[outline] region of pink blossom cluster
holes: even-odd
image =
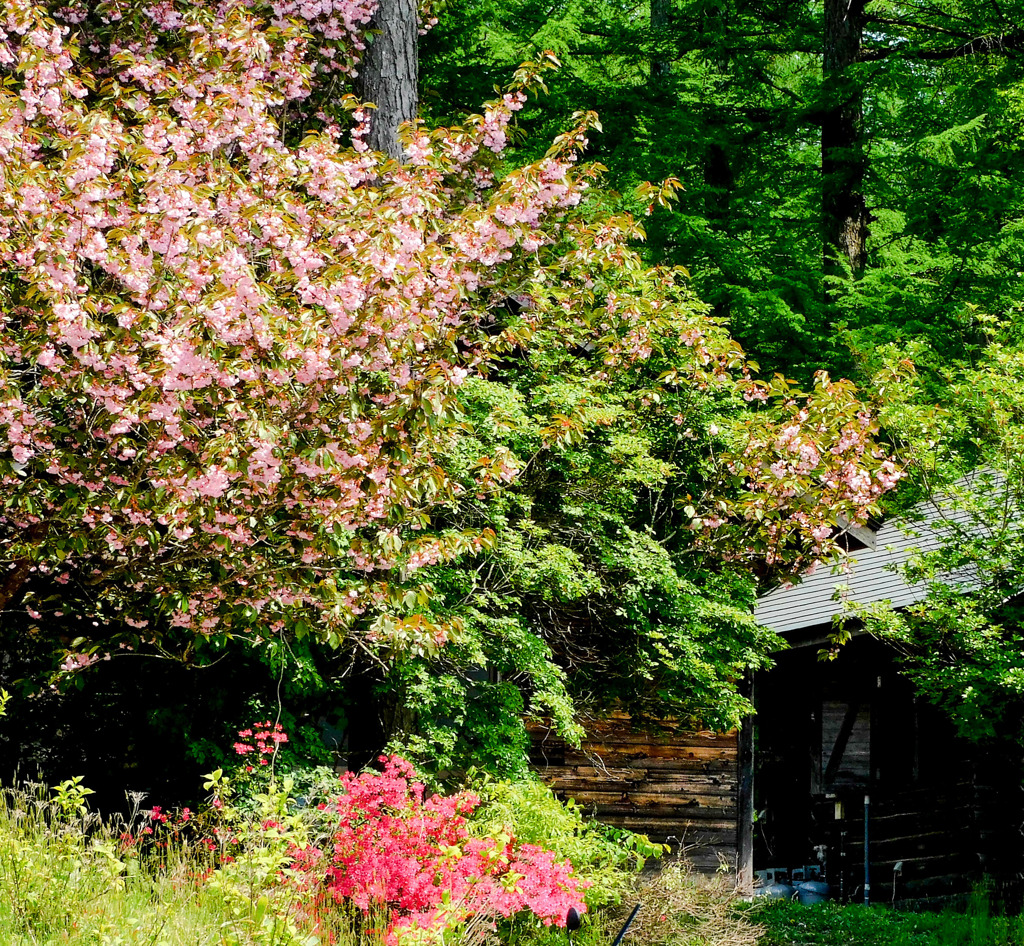
[[[365,48],[361,33],[370,21],[378,5],[378,0],[270,0],[269,5],[272,11],[275,25],[286,26],[291,20],[300,20],[322,44],[316,49],[321,59],[320,69],[354,75],[359,53]]]
[[[60,670],[65,673],[74,673],[85,669],[102,660],[109,661],[111,658],[110,654],[106,654],[101,657],[95,653],[82,652],[82,653],[70,652],[66,654],[64,661],[60,664]]]
[[[553,852],[506,837],[472,837],[465,818],[479,805],[479,798],[471,792],[427,797],[410,764],[398,756],[381,757],[382,773],[342,776],[343,794],[321,807],[338,820],[329,847],[296,850],[295,866],[305,891],[315,891],[322,883],[334,901],[349,901],[364,911],[384,907],[390,916],[388,941],[396,944],[425,931],[434,932],[476,915],[497,918],[528,910],[548,925],[563,925],[570,906],[583,912],[582,891],[588,884],[575,876],[568,861],[558,859]]]
[[[336,582],[338,573],[366,575],[408,563],[411,570],[463,550],[443,544],[392,553],[373,540],[375,528],[455,492],[435,459],[459,424],[458,388],[491,357],[493,342],[477,330],[482,310],[529,281],[547,278],[539,250],[552,244],[586,183],[572,174],[579,134],[568,136],[550,156],[493,186],[486,154],[526,96],[516,87],[461,128],[411,131],[413,162],[384,168],[379,156],[343,146],[339,129],[328,124],[295,147],[286,143],[278,117],[284,104],[306,96],[317,75],[308,29],[354,36],[374,5],[360,0],[158,2],[146,6],[150,34],[126,23],[127,4],[108,3],[98,12],[107,32],[77,36],[86,9],[17,0],[0,15],[0,66],[8,80],[0,92],[0,266],[25,289],[0,315],[0,484],[9,500],[0,518],[0,551],[11,562],[58,559],[68,595],[103,596],[135,627],[176,627],[207,636],[303,617],[325,637],[338,639],[375,600],[371,581]]]
[[[268,765],[277,751],[278,746],[289,741],[288,737],[280,723],[272,723],[268,720],[255,723],[251,728],[242,729],[238,733],[240,740],[233,744],[233,749],[237,755],[244,756],[255,753],[260,765]]]
[[[833,550],[839,520],[862,524],[876,511],[879,498],[898,483],[902,473],[873,440],[878,425],[869,408],[857,398],[849,381],[834,381],[822,373],[817,376],[814,391],[804,398],[788,397],[782,416],[762,415],[760,423],[748,422],[742,451],[734,451],[727,464],[731,473],[744,479],[744,492],[729,510],[757,527],[760,545],[749,550],[771,566],[800,570]],[[702,521],[705,529],[718,528],[726,520],[715,515]]]

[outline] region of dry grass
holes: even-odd
[[[636,902],[642,905],[624,941],[637,946],[757,946],[764,928],[753,923],[738,911],[732,883],[725,878],[707,878],[693,872],[682,861],[669,861],[657,873],[639,877],[633,900],[624,904],[616,918],[620,927]],[[617,930],[613,923],[609,943]]]

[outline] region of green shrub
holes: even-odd
[[[547,786],[538,781],[495,781],[485,778],[473,787],[481,795],[482,803],[473,818],[476,829],[486,834],[505,828],[521,842],[549,848],[573,863],[576,874],[593,885],[586,892],[587,905],[592,908],[620,902],[625,894],[632,889],[631,874],[635,874],[649,858],[658,856],[667,849],[662,845],[653,844],[644,836],[617,830],[585,817],[583,809],[571,800],[565,803],[558,800]]]

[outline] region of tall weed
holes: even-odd
[[[202,946],[220,944],[223,913],[219,899],[196,882],[203,860],[188,848],[164,848],[146,855],[125,846],[120,836],[130,828],[129,822],[103,823],[85,807],[86,789],[73,779],[48,793],[44,787],[0,791],[0,941],[5,946],[36,946],[53,943],[99,946]]]

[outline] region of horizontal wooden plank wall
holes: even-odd
[[[973,785],[967,780],[951,781],[941,788],[912,789],[896,793],[873,792],[871,796],[870,835],[872,901],[877,902],[946,898],[968,892],[972,883],[980,879],[976,803]],[[840,885],[839,872],[844,896],[857,901],[863,897],[863,809],[861,796],[851,796],[845,806],[845,819],[833,824],[829,858],[830,883]],[[834,800],[820,800],[815,813],[822,823],[833,816]],[[893,870],[898,864],[902,867],[898,874]]]
[[[537,771],[560,797],[573,799],[603,822],[647,835],[652,841],[669,844],[681,851],[699,872],[714,873],[724,865],[730,872],[735,870],[737,838],[737,733],[689,732],[668,721],[659,724],[663,732],[634,732],[628,715],[614,714],[585,724],[587,736],[579,750],[568,746],[543,725],[531,724],[532,762]]]

